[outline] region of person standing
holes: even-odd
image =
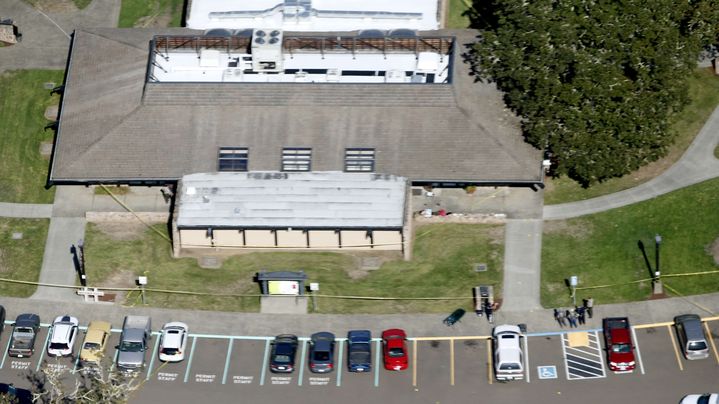
[[[557,322],[559,325],[559,326],[563,328],[565,325],[565,321],[564,316],[562,312],[556,308],[555,307],[553,311],[554,313],[554,317]]]
[[[586,309],[586,313],[590,319],[593,317],[593,309],[594,301],[592,297],[589,297],[583,301],[585,309]]]
[[[586,321],[585,312],[585,307],[581,306],[583,307],[577,307],[575,310],[577,314],[578,318],[578,321],[580,325],[584,325]]]
[[[571,328],[576,328],[577,326],[577,321],[576,312],[573,310],[566,309],[565,315],[568,321]]]

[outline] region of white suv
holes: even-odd
[[[159,359],[164,362],[178,362],[183,360],[185,356],[185,352],[187,341],[188,326],[184,323],[180,322],[171,322],[164,325],[162,330],[160,344]]]
[[[47,350],[49,356],[68,356],[72,355],[75,342],[77,335],[79,322],[77,318],[67,315],[56,317],[53,323],[49,343]]]
[[[512,380],[521,380],[524,376],[523,353],[520,342],[522,335],[520,328],[514,325],[499,325],[493,330],[494,348],[494,366],[496,379],[501,381]]]

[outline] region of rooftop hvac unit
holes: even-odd
[[[252,58],[252,69],[256,72],[283,72],[282,38],[282,31],[278,30],[270,30],[256,29],[253,31],[251,48]]]

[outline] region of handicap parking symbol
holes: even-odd
[[[541,379],[555,379],[558,377],[557,374],[556,366],[551,365],[553,366],[539,366],[537,367],[538,371],[538,378]]]

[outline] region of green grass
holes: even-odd
[[[470,27],[470,20],[464,13],[470,8],[467,4],[470,0],[449,0],[449,6],[447,22],[447,28],[452,29],[464,29]]]
[[[654,265],[654,236],[659,233],[663,239],[661,250],[661,269],[663,275],[715,270],[719,269],[708,251],[713,242],[719,238],[719,216],[716,211],[719,204],[719,179],[715,179],[638,204],[576,219],[545,222],[542,257],[542,304],[546,307],[566,306],[569,302],[569,295],[563,280],[573,275],[579,276],[580,287],[596,286],[610,284],[624,284],[624,286],[597,289],[578,292],[578,300],[591,295],[599,303],[613,303],[646,299],[651,293],[651,283],[631,284],[627,283],[651,277],[637,243],[641,240],[644,244],[651,264]],[[664,282],[684,295],[707,293],[719,291],[719,274],[669,278],[665,278]]]
[[[123,28],[130,28],[140,26],[145,26],[148,21],[160,21],[162,26],[173,27],[181,27],[181,22],[184,0],[122,0],[120,13],[118,27]],[[169,21],[165,22],[163,18],[158,17],[169,16]]]
[[[18,219],[0,218],[0,277],[7,279],[36,282],[38,281],[41,268],[44,248],[49,224],[49,220],[43,219]],[[28,297],[35,292],[37,286],[0,282],[0,296]],[[23,238],[18,240],[12,239],[12,234],[17,232],[23,233]]]
[[[714,156],[719,159],[719,145],[715,148],[714,152]]]
[[[147,270],[149,287],[176,290],[185,290],[243,294],[259,292],[259,286],[251,280],[258,270],[305,270],[311,282],[320,282],[321,294],[336,295],[401,297],[467,297],[460,301],[365,301],[318,298],[319,313],[332,313],[446,312],[458,307],[472,310],[471,288],[480,284],[495,284],[495,293],[499,298],[501,291],[503,248],[503,226],[449,224],[418,227],[413,261],[392,261],[358,279],[351,278],[347,273],[357,265],[353,256],[335,253],[287,252],[265,252],[244,254],[227,259],[221,269],[201,269],[192,258],[171,259],[169,243],[148,230],[143,237],[128,241],[114,240],[92,224],[87,228],[86,241],[87,272],[90,285],[104,285],[112,274],[121,271],[138,275]],[[229,311],[258,311],[259,298],[220,298],[174,295],[162,293],[148,293],[148,304],[161,307],[186,308]],[[488,263],[488,272],[475,273],[473,263]],[[133,304],[138,299],[135,293],[126,303]]]
[[[719,104],[719,78],[714,75],[710,69],[699,69],[688,79],[691,102],[677,118],[672,127],[677,134],[675,142],[668,152],[667,156],[636,171],[619,178],[613,179],[594,185],[589,188],[583,188],[576,182],[566,177],[552,179],[547,181],[547,188],[545,192],[545,204],[556,204],[592,198],[616,192],[636,186],[649,180],[660,174],[678,160],[694,139],[710,115]]]
[[[59,95],[50,96],[50,91],[42,87],[45,82],[61,83],[63,75],[61,71],[26,70],[0,73],[0,201],[7,202],[42,203],[52,203],[55,189],[46,190],[44,187],[48,170],[48,161],[41,156],[39,150],[42,141],[52,141],[52,130],[45,131],[44,126],[49,123],[44,117],[44,111],[50,105],[59,103]]]
[[[81,10],[87,7],[92,1],[93,0],[73,0],[73,2],[77,8]]]

